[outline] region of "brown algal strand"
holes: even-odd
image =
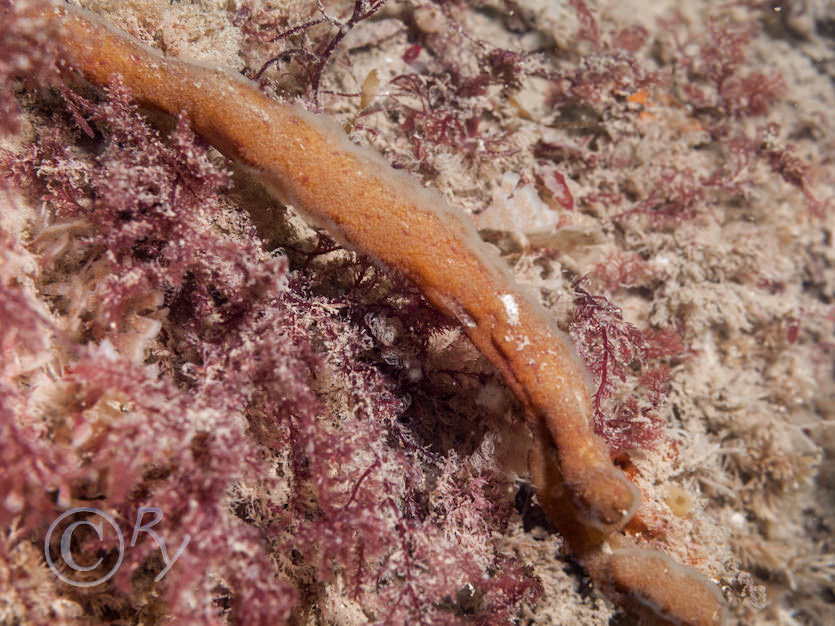
[[[282,201],[292,205],[346,244],[380,261],[413,281],[432,305],[458,320],[473,343],[493,363],[524,407],[535,438],[529,466],[542,506],[598,586],[645,624],[721,624],[724,611],[718,590],[699,573],[672,561],[660,553],[638,547],[620,533],[639,506],[639,492],[612,462],[606,445],[592,432],[593,407],[585,372],[568,337],[554,326],[545,310],[520,290],[502,263],[481,240],[465,216],[448,205],[437,193],[423,189],[415,180],[393,169],[378,156],[354,146],[334,123],[296,107],[271,100],[248,81],[218,69],[167,58],[97,20],[93,15],[63,6],[39,14],[54,32],[67,68],[81,72],[92,83],[104,86],[120,80],[137,101],[173,115],[185,114],[192,128],[228,156],[258,171],[265,185]]]

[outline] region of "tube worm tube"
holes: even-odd
[[[214,67],[168,58],[101,22],[91,14],[62,5],[38,14],[55,33],[64,64],[100,86],[119,79],[139,102],[174,115],[185,113],[193,129],[225,154],[257,171],[265,185],[281,200],[293,206],[352,247],[380,261],[413,281],[432,305],[458,320],[471,340],[495,366],[524,407],[535,436],[530,469],[543,507],[600,584],[630,607],[628,592],[620,592],[620,585],[641,584],[636,594],[648,607],[656,601],[655,586],[630,576],[620,557],[603,558],[606,534],[622,529],[639,505],[639,492],[611,462],[606,445],[593,434],[592,409],[586,371],[577,358],[569,338],[552,324],[546,311],[517,286],[499,258],[479,238],[469,220],[436,193],[422,188],[413,178],[394,170],[377,155],[353,145],[333,122],[295,106],[270,100],[247,80]],[[675,618],[668,623],[688,623],[685,609],[667,603],[668,593],[656,603]],[[645,552],[631,547],[628,555]],[[686,580],[701,585],[694,575]]]

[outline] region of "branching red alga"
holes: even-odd
[[[645,623],[706,625],[722,623],[723,609],[718,590],[699,573],[676,563],[657,552],[640,548],[620,533],[641,502],[636,488],[612,462],[606,444],[592,432],[593,404],[585,372],[568,337],[554,326],[547,312],[517,286],[500,260],[483,243],[468,220],[435,193],[422,188],[415,180],[393,170],[380,157],[353,146],[334,123],[299,108],[270,100],[248,82],[224,71],[165,57],[98,21],[90,14],[63,7],[48,10],[39,15],[54,32],[65,68],[79,71],[92,83],[104,86],[120,81],[137,101],[173,115],[183,115],[194,130],[230,157],[254,169],[274,196],[296,208],[350,246],[374,258],[412,281],[435,308],[459,321],[471,341],[497,369],[524,408],[535,439],[529,465],[542,506],[594,580],[612,598]]]

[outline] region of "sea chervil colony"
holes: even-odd
[[[598,588],[645,623],[716,624],[723,619],[719,590],[702,574],[645,545],[659,522],[642,508],[628,456],[613,463],[610,454],[660,435],[650,411],[660,402],[669,373],[664,368],[642,375],[652,405],[623,401],[623,427],[603,441],[593,431],[636,361],[685,350],[675,333],[644,334],[623,321],[621,311],[574,282],[576,317],[571,329],[596,379],[585,370],[571,341],[533,295],[517,285],[495,250],[481,240],[466,216],[373,153],[356,148],[328,118],[265,97],[254,85],[220,69],[165,57],[83,12],[35,3],[21,17],[50,35],[65,82],[77,73],[108,91],[102,104],[59,85],[70,118],[92,142],[74,158],[61,145],[60,129],[25,157],[7,161],[19,185],[43,185],[40,195],[72,220],[39,233],[45,259],[66,257],[69,232],[99,230],[78,253],[80,275],[54,292],[82,312],[75,327],[60,328],[32,303],[10,291],[6,305],[13,320],[29,317],[30,336],[45,333],[82,359],[69,370],[60,397],[79,397],[71,448],[99,462],[114,452],[119,436],[142,441],[145,420],[156,420],[159,442],[181,439],[182,445],[149,457],[138,444],[122,483],[134,487],[130,497],[82,466],[58,480],[58,504],[81,497],[77,481],[86,480],[127,516],[146,493],[167,501],[193,535],[205,509],[205,536],[190,556],[193,569],[165,596],[171,612],[186,611],[195,580],[214,596],[226,594],[233,617],[251,621],[316,604],[304,598],[319,584],[335,585],[369,621],[390,619],[427,622],[507,619],[519,605],[548,593],[524,569],[486,543],[454,545],[465,528],[504,524],[502,479],[483,460],[521,442],[487,437],[462,465],[454,452],[426,448],[403,423],[410,397],[391,395],[384,375],[359,356],[373,346],[367,334],[344,330],[345,320],[360,319],[379,346],[381,360],[404,373],[403,385],[416,384],[444,335],[465,355],[462,331],[497,371],[514,396],[531,434],[528,471],[540,505]],[[217,191],[229,183],[192,135],[190,128],[242,167],[237,176],[253,179],[346,247],[369,256],[351,271],[349,256],[321,237],[312,249],[286,248],[296,268],[336,254],[320,285],[260,250],[247,223],[234,223],[216,207]],[[439,369],[463,390],[480,388],[479,403],[496,411],[510,402],[483,373],[458,364]],[[813,194],[802,166],[787,151],[768,146],[768,161],[780,176],[803,191],[813,213],[822,215],[828,207]],[[692,211],[704,193],[673,177],[663,180],[682,196],[671,204],[638,204],[623,216],[650,211],[653,220]],[[439,131],[431,106],[405,116],[437,140],[467,142],[478,122],[462,123],[452,135]],[[150,338],[162,334],[180,365],[179,372],[141,367]],[[164,141],[132,110],[134,101],[177,117],[177,127]],[[574,207],[565,177],[543,164],[540,182],[564,209]],[[275,455],[279,476],[254,488],[261,451],[250,448],[252,434]],[[656,272],[637,259],[613,259],[622,275],[604,278],[624,285]],[[239,477],[231,496],[248,509],[235,512],[252,525],[241,531],[223,516],[224,484]],[[279,580],[273,580],[252,529],[278,539]],[[488,52],[490,71],[511,80],[521,58]],[[251,555],[212,549],[209,538],[221,532],[250,547]],[[592,16],[581,1],[575,7],[588,41],[598,39]],[[69,461],[55,458],[37,483],[50,484]],[[134,279],[95,284],[116,263]],[[760,111],[778,86],[765,84],[749,104]],[[217,565],[217,587],[195,567],[201,558]],[[727,107],[738,101],[732,81],[719,94]],[[391,80],[421,98],[420,80]],[[413,352],[402,348],[403,336],[419,336],[421,328],[432,341],[415,339]],[[425,419],[429,406],[417,397],[409,411]],[[253,468],[234,468],[233,453],[248,455]],[[339,297],[333,289],[353,274],[351,288]],[[318,101],[323,63],[312,73]],[[165,316],[187,320],[182,328],[165,325]],[[245,573],[250,560],[260,573],[257,583]],[[566,149],[543,142],[541,156]],[[95,360],[111,361],[109,377],[97,368]],[[177,485],[194,498],[178,503]],[[20,343],[35,358],[37,341]],[[374,10],[358,1],[354,16]],[[438,311],[459,324],[433,313],[413,289]],[[147,551],[133,556],[135,565],[149,557]],[[132,155],[130,145],[150,146]]]

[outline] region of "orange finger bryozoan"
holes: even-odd
[[[244,79],[219,69],[166,57],[97,20],[92,14],[61,6],[41,15],[55,31],[64,63],[100,86],[120,79],[137,101],[174,115],[185,113],[193,129],[225,154],[256,170],[267,187],[278,197],[352,247],[376,259],[412,280],[435,307],[458,320],[473,343],[495,366],[524,407],[536,441],[531,459],[532,478],[545,509],[597,582],[621,603],[653,623],[715,624],[720,621],[721,603],[706,579],[675,563],[679,587],[697,589],[689,605],[677,594],[662,592],[664,574],[656,573],[659,589],[637,570],[663,563],[660,553],[628,547],[612,551],[605,537],[623,528],[639,505],[638,491],[611,461],[606,445],[593,433],[591,402],[586,373],[567,336],[556,328],[543,308],[518,287],[501,261],[480,239],[466,216],[448,205],[438,193],[422,188],[414,179],[389,167],[378,155],[355,147],[332,121],[292,105],[273,101]]]

